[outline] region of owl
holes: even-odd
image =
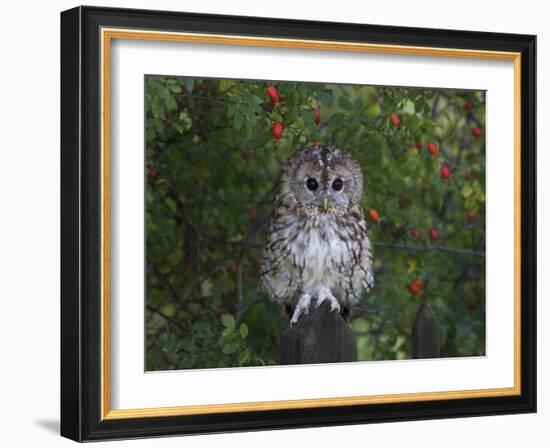
[[[358,302],[363,291],[368,291],[374,286],[374,277],[372,269],[372,251],[360,202],[363,188],[363,175],[360,166],[350,153],[332,146],[318,146],[298,150],[283,165],[274,211],[267,235],[263,254],[261,272],[262,285],[271,299],[286,306],[291,326],[297,322],[301,315],[307,315],[313,305],[317,307],[327,300],[330,304],[331,311],[338,311],[347,319],[352,306]]]

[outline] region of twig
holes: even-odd
[[[376,309],[369,309],[362,307],[354,307],[353,310],[353,314],[365,315],[369,314],[379,314],[380,312],[380,310]]]
[[[453,248],[446,246],[437,245],[431,246],[415,246],[391,244],[386,243],[374,242],[373,246],[382,248],[395,249],[401,249],[413,251],[428,251],[433,250],[456,253],[464,255],[469,255],[476,256],[485,257],[485,252],[465,249]]]
[[[168,322],[179,328],[181,330],[188,335],[192,334],[190,330],[189,330],[179,323],[161,311],[154,307],[150,305],[146,305],[146,308],[150,311],[162,317]]]

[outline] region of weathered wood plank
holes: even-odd
[[[419,308],[412,326],[412,358],[417,359],[440,357],[440,351],[439,328],[435,314],[431,306],[426,303],[422,303]]]
[[[357,360],[357,344],[355,335],[347,323],[338,312],[331,312],[329,303],[325,302],[317,309],[311,309],[309,316],[301,316],[298,322],[293,327],[289,326],[281,336],[280,341],[280,363],[285,365],[294,364],[349,362]]]

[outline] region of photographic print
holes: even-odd
[[[485,356],[485,91],[256,80],[198,78],[158,75],[145,75],[146,236],[146,370],[203,369],[346,361],[382,361],[429,357],[468,357]]]

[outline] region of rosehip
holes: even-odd
[[[279,122],[274,122],[272,126],[272,132],[273,138],[277,141],[279,141],[281,139],[283,132],[283,125]]]
[[[259,269],[261,266],[262,262],[260,257],[256,255],[252,257],[252,261],[254,266]]]
[[[442,165],[440,169],[440,174],[441,178],[445,180],[449,180],[450,179],[452,175],[451,170],[447,165]]]
[[[438,146],[434,143],[428,143],[428,151],[429,151],[431,155],[435,157],[439,155],[439,150]]]
[[[421,293],[423,290],[423,285],[424,287],[422,280],[418,279],[415,279],[409,283],[408,288],[409,292],[413,295],[417,295]]]
[[[153,168],[151,168],[148,172],[148,176],[152,177],[156,177],[158,174],[157,170]]]
[[[414,148],[414,144],[412,143],[408,143],[407,146],[408,149],[411,150]]]
[[[472,137],[473,135],[476,139],[477,138],[481,136],[481,129],[478,127],[476,127],[471,130]]]
[[[477,217],[477,214],[473,211],[469,211],[467,214],[467,219],[469,222],[473,222]]]
[[[475,301],[471,300],[467,302],[466,305],[469,310],[473,312],[474,311],[477,309],[477,303]]]
[[[369,217],[375,222],[379,222],[381,218],[377,210],[373,208],[368,211],[368,213]]]
[[[320,112],[317,107],[312,107],[312,111],[314,118],[315,123],[318,124],[320,123],[321,117]]]
[[[465,111],[469,111],[473,109],[473,105],[472,101],[468,100],[464,103],[464,109]]]
[[[279,103],[280,101],[280,97],[277,88],[273,86],[269,86],[267,89],[267,93],[273,105],[274,104],[275,105]]]
[[[434,228],[433,227],[429,229],[429,236],[431,240],[435,241],[440,240],[440,235],[438,231]]]
[[[400,117],[396,112],[392,112],[390,115],[390,120],[393,126],[397,128],[398,127],[399,127],[401,123],[401,119]]]
[[[420,141],[416,141],[415,143],[416,149],[417,147],[418,152],[421,152],[423,148],[423,143]]]
[[[421,234],[419,230],[415,228],[412,228],[410,231],[410,233],[411,237],[416,238],[420,238],[421,236]]]

